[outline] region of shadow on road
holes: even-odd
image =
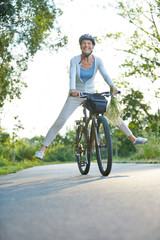
[[[38,179],[36,178],[29,179],[31,178],[29,178],[23,182],[22,179],[11,182],[11,181],[8,182],[8,186],[6,186],[7,182],[4,182],[5,186],[3,189],[3,183],[1,184],[0,193],[2,194],[0,202],[3,203],[3,200],[7,201],[6,200],[6,194],[8,199],[17,200],[24,200],[38,197],[42,196],[55,195],[59,192],[69,188],[73,188],[73,187],[91,183],[99,181],[109,181],[109,179],[114,178],[125,178],[130,176],[124,175],[117,175],[109,177],[99,176],[101,177],[87,175],[85,176],[79,175],[81,176],[70,176],[64,177],[60,176],[60,177],[55,176],[51,177],[43,177]]]

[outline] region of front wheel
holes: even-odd
[[[78,144],[77,143],[81,135],[81,132],[82,128],[83,127],[79,126],[76,132],[76,155],[77,159],[78,167],[82,175],[84,175],[88,174],[90,167],[90,156],[88,143],[87,139],[87,135],[86,131],[82,133],[82,136]]]
[[[97,128],[97,140],[98,144],[96,146],[96,152],[97,160],[99,168],[100,171],[103,176],[108,176],[110,173],[112,166],[112,144],[111,139],[109,126],[107,121],[105,117],[103,116],[98,116],[97,119],[96,130]]]

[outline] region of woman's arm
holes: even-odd
[[[73,89],[77,88],[76,87],[76,63],[74,58],[72,58],[70,62],[70,90]]]
[[[99,57],[98,59],[99,63],[98,68],[99,66],[99,70],[106,83],[110,86],[114,86],[112,87],[116,88],[112,80],[108,74],[101,59]]]
[[[70,95],[73,97],[80,97],[80,92],[75,89],[76,87],[76,63],[74,58],[72,58],[70,62]]]

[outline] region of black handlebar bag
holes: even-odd
[[[98,113],[104,114],[102,113],[106,112],[107,104],[108,102],[105,97],[98,94],[99,93],[96,93],[92,94],[88,96],[87,95],[87,100],[85,101],[85,105],[88,110],[91,111],[92,114],[100,114]]]

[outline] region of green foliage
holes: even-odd
[[[10,142],[10,135],[6,132],[0,127],[0,143],[4,145],[4,146],[8,145],[6,144]]]
[[[160,138],[158,137],[153,133],[152,133],[148,135],[148,143],[140,146],[137,146],[137,150],[135,156],[136,159],[146,159],[144,160],[155,159],[160,160]]]
[[[2,160],[0,158],[0,175],[4,175],[17,172],[18,171],[23,170],[23,169],[31,167],[40,165],[42,164],[41,161],[37,160],[31,161],[25,160],[17,163],[16,161],[15,164],[11,164],[11,163],[6,161],[4,162],[3,160],[3,165],[1,165]]]
[[[142,77],[149,79],[153,83],[158,81],[160,76],[160,28],[159,30],[160,22],[160,14],[159,1],[155,0],[122,0],[117,2],[114,7],[119,15],[130,23],[132,31],[128,32],[126,37],[121,35],[120,33],[107,33],[105,38],[111,38],[117,41],[117,39],[122,38],[126,40],[126,47],[122,49],[116,49],[125,53],[126,55],[125,61],[121,63],[122,75],[118,78],[123,80],[120,84],[124,86],[124,81],[126,77],[128,82],[133,78],[128,78],[134,76],[141,80]],[[155,96],[158,97],[160,93],[160,88],[156,87],[155,90]],[[125,87],[128,88],[128,86]]]
[[[145,129],[147,132],[153,132],[156,136],[156,137],[160,136],[160,113],[157,112],[156,114],[150,114],[145,120],[146,124]]]
[[[32,160],[32,158],[36,151],[36,146],[34,145],[32,145],[26,142],[23,139],[19,141],[18,142],[16,145],[15,152],[16,154],[15,155],[16,161],[23,161],[25,159]]]
[[[74,162],[76,161],[75,152],[75,128],[73,129],[69,129],[64,136],[59,135],[56,141],[46,150],[44,162],[35,159],[34,156],[35,152],[39,149],[42,142],[44,138],[43,136],[38,137],[36,136],[30,139],[18,139],[15,143],[15,148],[13,148],[13,145],[9,135],[1,128],[0,134],[1,138],[0,139],[0,175],[18,171],[28,167],[31,167],[36,165],[57,163]],[[160,120],[157,114],[156,116],[158,120],[152,131],[152,127],[146,130],[139,129],[139,135],[148,138],[148,143],[144,145],[139,145],[135,147],[128,139],[125,135],[120,132],[116,127],[110,126],[112,142],[113,150],[113,155],[117,158],[123,158],[124,163],[129,159],[135,161],[141,161],[141,159],[146,160],[147,163],[153,161],[159,162],[160,158],[160,124]],[[130,125],[130,129],[134,132],[135,126],[133,123]],[[92,160],[95,160],[96,158],[95,154],[92,154]],[[14,159],[14,150],[15,152],[15,162]],[[61,141],[58,144],[58,139]]]
[[[111,137],[112,141],[113,155],[117,157],[123,157],[125,158],[130,156],[136,152],[136,150],[134,146],[130,140],[121,132],[117,129],[118,128],[111,125],[110,126]]]
[[[116,132],[114,137],[114,141],[118,146],[116,151],[119,155],[123,155],[128,152],[135,153],[135,156],[140,158],[149,159],[149,153],[151,158],[156,158],[158,153],[157,150],[159,147],[154,139],[152,133],[159,144],[160,128],[159,129],[160,120],[160,116],[157,108],[157,112],[151,114],[150,104],[146,104],[144,96],[147,93],[142,93],[143,89],[143,84],[142,87],[142,91],[136,89],[136,84],[132,85],[135,87],[130,88],[129,82],[132,81],[134,76],[136,80],[141,81],[141,79],[148,79],[150,83],[155,84],[154,93],[155,98],[159,99],[160,89],[158,83],[160,75],[160,28],[159,30],[160,22],[160,2],[156,0],[120,0],[114,6],[120,16],[128,21],[131,27],[131,31],[127,32],[127,36],[117,33],[108,33],[103,38],[111,38],[116,42],[123,37],[126,43],[125,48],[116,50],[124,52],[125,59],[120,66],[121,70],[121,76],[119,76],[117,85],[123,89],[121,104],[123,108],[123,119],[129,121],[129,127],[135,136],[145,136],[146,133],[149,140],[148,143],[142,146],[137,146],[136,148],[122,136]],[[156,149],[152,155],[152,148]],[[120,140],[121,144],[118,144]]]
[[[144,98],[143,93],[138,90],[136,91],[132,88],[130,88],[125,96],[124,95],[122,99],[123,109],[123,119],[125,120],[129,120],[130,122],[130,127],[134,128],[135,130],[135,131],[139,129],[143,129],[146,127],[147,119],[150,115],[149,110],[150,110],[150,106],[149,106],[144,102]]]
[[[67,42],[67,36],[61,36],[61,32],[56,23],[57,17],[61,15],[62,11],[55,6],[54,0],[49,1],[45,0],[1,0],[0,3],[0,27],[1,25],[0,34],[0,107],[4,106],[4,101],[9,99],[11,100],[15,97],[20,98],[21,92],[22,87],[27,87],[25,83],[21,81],[21,72],[27,69],[28,60],[34,56],[36,52],[44,47],[48,47],[52,49],[58,50],[58,48],[64,46]],[[49,40],[49,37],[52,33],[52,39]],[[53,34],[53,29],[55,30]]]
[[[35,146],[35,148],[40,148],[41,145],[44,139],[44,136],[40,135],[42,136],[36,136],[30,139],[25,138],[24,141],[29,144]]]
[[[111,96],[111,100],[108,107],[107,108],[106,113],[105,111],[105,116],[108,120],[108,122],[112,124],[114,126],[116,126],[120,124],[121,122],[120,116],[121,114],[118,101],[117,102],[117,97],[113,95],[113,87],[111,87],[110,90]]]
[[[74,147],[75,146],[76,132],[76,127],[75,127],[72,129],[68,128],[64,138],[64,144],[67,145],[71,145],[71,147]]]
[[[65,134],[65,136],[62,136],[58,133],[56,136],[56,137],[51,144],[52,146],[56,145],[60,143],[62,144],[74,146],[76,137],[75,128],[73,129],[68,128]]]
[[[0,160],[0,168],[3,167],[10,165],[9,164],[9,163],[8,159],[4,159],[1,155]]]
[[[75,161],[75,157],[73,149],[74,148],[70,145],[58,144],[53,147],[48,149],[48,151],[46,151],[45,161],[48,162],[57,161],[62,162],[66,162]]]
[[[0,159],[1,163],[6,162],[4,161],[9,161],[12,157],[12,152],[10,146],[11,146],[11,142],[10,135],[6,132],[0,127]]]

